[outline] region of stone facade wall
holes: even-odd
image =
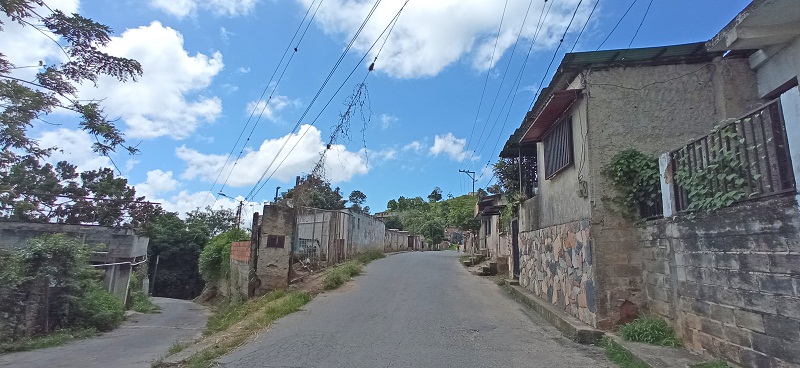
[[[520,233],[520,285],[571,315],[592,326],[597,326],[597,311],[593,256],[593,243],[588,219],[561,225],[557,225],[533,231]]]
[[[297,212],[293,208],[271,205],[265,205],[264,212],[261,222],[259,241],[257,252],[256,274],[261,283],[254,294],[262,295],[266,292],[288,286],[289,280],[290,258]],[[281,245],[277,247],[273,245]]]
[[[688,348],[723,358],[748,367],[784,367],[800,365],[800,215],[794,195],[744,203],[691,219],[679,217],[648,222],[639,230],[647,305],[651,312],[662,316],[670,321]]]

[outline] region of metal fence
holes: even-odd
[[[681,148],[670,153],[674,174],[683,173],[684,176],[702,172],[705,184],[709,193],[737,192],[736,202],[769,196],[795,190],[795,186],[781,106],[779,100],[774,100],[741,118],[717,129],[712,133],[696,140]],[[691,201],[688,190],[683,186],[675,185],[676,210],[683,213],[691,207]]]

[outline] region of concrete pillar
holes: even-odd
[[[676,212],[675,195],[675,191],[673,190],[674,182],[673,178],[674,172],[671,160],[670,153],[663,153],[659,158],[659,169],[662,198],[663,214],[664,218],[673,216]]]
[[[786,137],[788,142],[793,171],[796,185],[800,182],[800,90],[795,86],[781,95],[780,100],[785,123]],[[798,204],[800,204],[800,195],[797,196]]]
[[[256,296],[262,295],[269,291],[288,286],[290,274],[290,259],[296,219],[296,210],[292,208],[274,205],[265,205],[259,231],[260,236],[257,253],[257,265],[256,274],[261,282],[259,287],[255,292]]]

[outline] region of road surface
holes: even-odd
[[[221,358],[220,363],[225,367],[518,367],[614,367],[604,358],[601,348],[576,344],[565,338],[536,314],[512,300],[496,285],[489,280],[470,275],[459,263],[456,251],[396,254],[373,262],[365,269],[366,273],[347,284],[341,290],[319,295],[301,311],[278,320],[268,332],[260,334],[254,341]]]
[[[187,341],[200,336],[208,317],[207,309],[190,301],[162,298],[152,298],[163,309],[159,314],[136,314],[130,317],[117,329],[93,338],[79,340],[57,347],[0,355],[0,367],[29,368],[97,368],[103,367],[126,368],[137,368],[150,367],[151,363],[161,358],[175,341]]]

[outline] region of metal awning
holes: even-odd
[[[551,94],[549,99],[540,112],[534,119],[530,126],[523,136],[520,142],[524,143],[531,142],[537,142],[541,140],[544,135],[550,128],[577,99],[581,96],[582,89],[567,89],[569,90],[558,91]]]

